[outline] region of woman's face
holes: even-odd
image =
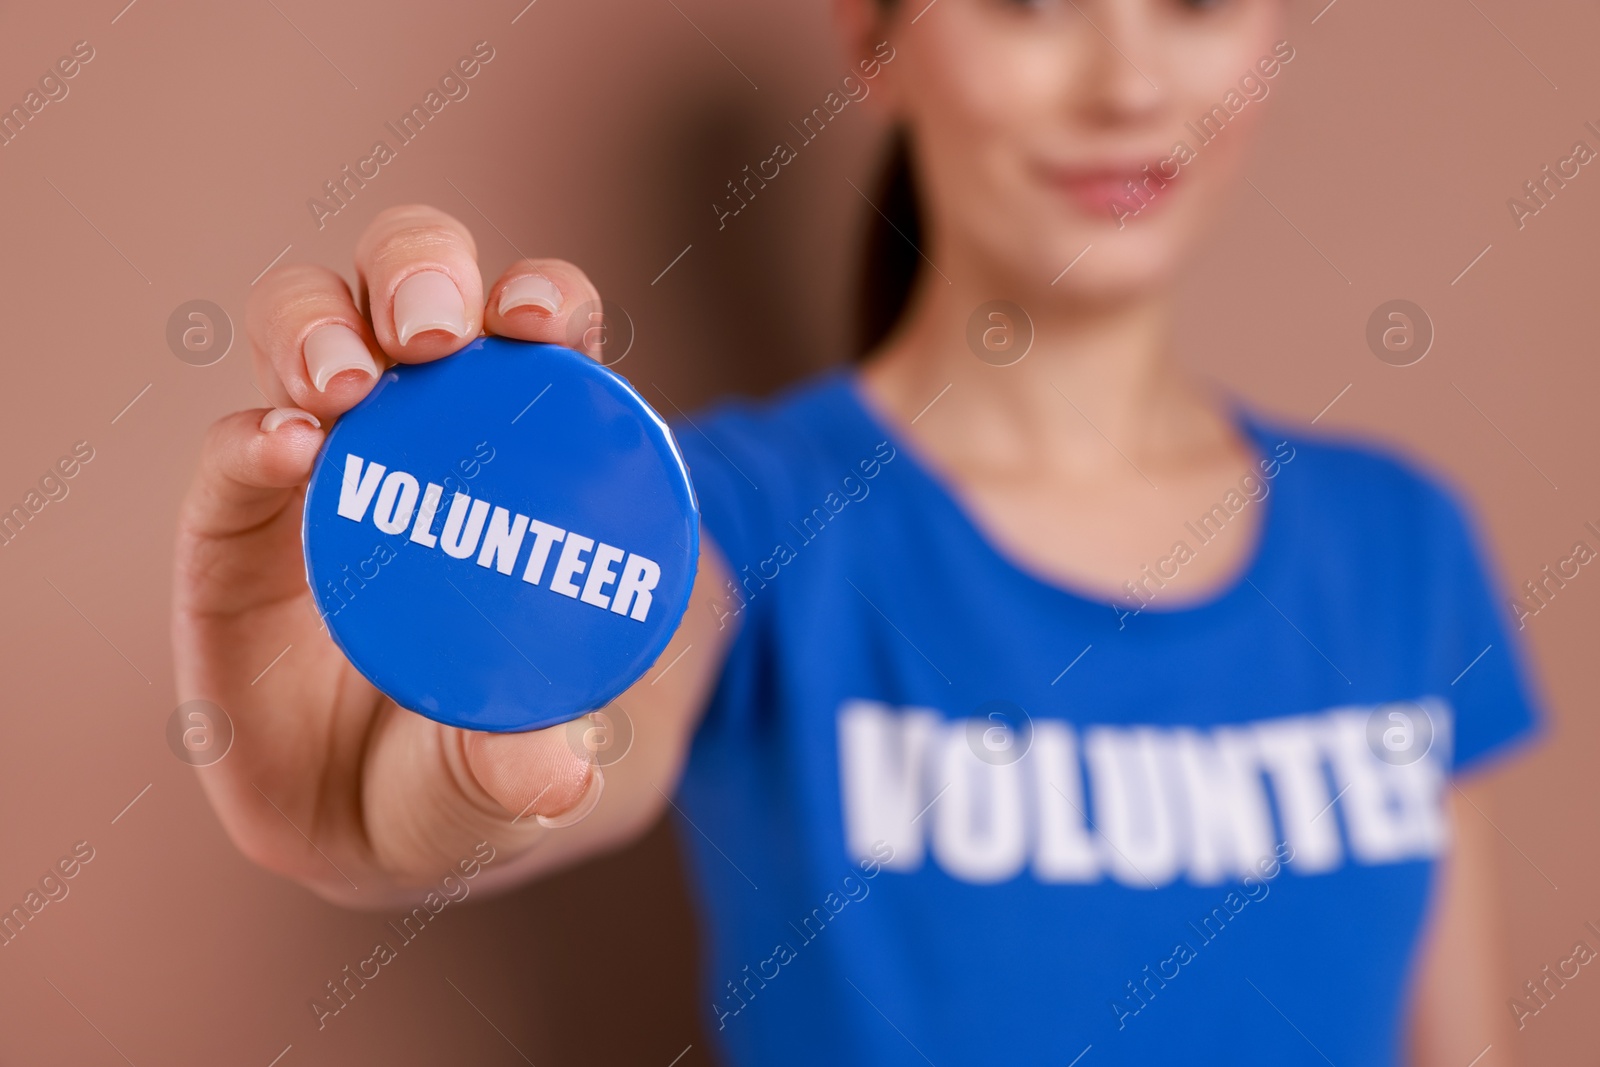
[[[937,0],[900,0],[887,27],[897,54],[883,71],[891,77],[891,108],[910,133],[932,260],[946,257],[972,264],[1019,296],[1035,290],[1095,300],[1134,297],[1166,282],[1236,182],[1249,138],[1271,93],[1292,75],[1293,47],[1283,39],[1281,0]]]

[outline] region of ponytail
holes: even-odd
[[[907,138],[903,131],[896,131],[892,136],[881,172],[870,194],[877,209],[868,213],[856,317],[855,358],[859,360],[883,342],[898,324],[905,311],[920,268],[918,249],[923,237]]]

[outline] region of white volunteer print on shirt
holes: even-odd
[[[1387,704],[1338,707],[1315,713],[1216,726],[1077,726],[1060,719],[1035,719],[1026,752],[1010,763],[981,759],[970,743],[971,720],[945,718],[935,710],[850,699],[837,712],[840,775],[847,848],[854,859],[871,857],[874,844],[886,842],[895,852],[885,869],[908,874],[931,862],[954,879],[990,885],[1026,875],[1044,883],[1087,884],[1108,880],[1145,891],[1177,882],[1210,886],[1249,875],[1281,840],[1294,849],[1290,868],[1300,874],[1327,874],[1346,864],[1390,864],[1438,856],[1448,845],[1449,704],[1438,697]],[[1432,726],[1431,746],[1418,758],[1397,763],[1381,758],[1369,741],[1373,719],[1387,723],[1391,712],[1414,720],[1420,709]]]

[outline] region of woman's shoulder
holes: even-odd
[[[779,452],[812,446],[819,438],[825,440],[851,417],[849,375],[839,368],[816,372],[763,398],[740,395],[725,396],[690,414],[682,414],[671,423],[683,446],[691,448],[697,443],[727,446],[758,452]]]
[[[842,457],[883,436],[854,398],[849,371],[832,369],[811,375],[765,398],[734,396],[721,399],[694,413],[681,415],[670,424],[695,475],[742,478],[758,491],[762,481],[754,475],[757,468],[774,484],[795,484],[826,473]]]
[[[814,495],[817,487],[849,474],[862,455],[869,460],[882,436],[855,400],[848,371],[836,369],[815,374],[764,398],[728,397],[670,422],[694,481],[704,520],[720,547],[731,553],[768,546],[769,527]]]
[[[1301,425],[1251,412],[1245,415],[1245,421],[1265,453],[1272,455],[1290,469],[1299,468],[1327,491],[1344,495],[1355,494],[1370,499],[1373,494],[1417,499],[1440,498],[1448,502],[1459,494],[1450,479],[1401,445],[1387,443],[1359,431]]]
[[[1409,535],[1470,535],[1474,523],[1465,493],[1450,476],[1402,445],[1384,442],[1360,431],[1319,428],[1246,412],[1242,415],[1264,456],[1276,462],[1306,506],[1306,517],[1342,528],[1362,529],[1373,537],[1389,541]]]

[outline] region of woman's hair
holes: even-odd
[[[887,155],[874,188],[874,211],[869,214],[861,263],[855,328],[855,358],[859,360],[885,340],[905,312],[918,271],[923,227],[915,193],[908,140],[903,130],[896,130],[889,141]],[[897,0],[875,0],[880,14],[887,16],[897,5]]]
[[[855,359],[861,359],[887,337],[904,314],[918,273],[922,227],[908,142],[904,131],[896,131],[891,137],[883,166],[873,192],[874,210],[868,214],[856,313]]]

